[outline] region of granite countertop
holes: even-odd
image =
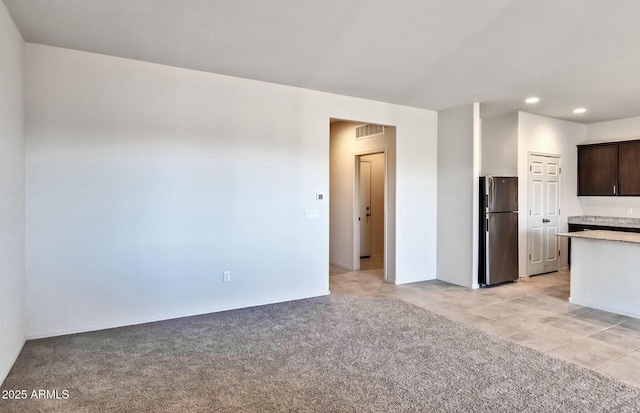
[[[601,240],[635,243],[640,244],[640,233],[615,231],[595,230],[588,231],[583,231],[567,233],[559,233],[555,236],[560,236],[573,238],[577,238]]]
[[[568,224],[596,225],[620,227],[635,228],[640,228],[640,218],[622,217],[616,217],[596,216],[587,215],[583,216],[572,216],[568,217]]]

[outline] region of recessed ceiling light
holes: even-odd
[[[540,99],[537,97],[530,97],[526,99],[525,102],[531,104],[539,102]]]
[[[585,108],[577,108],[573,110],[573,113],[579,114],[587,112]]]

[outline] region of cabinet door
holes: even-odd
[[[619,146],[619,195],[640,195],[640,142],[634,141],[636,142],[620,143]]]
[[[613,144],[606,144],[578,146],[578,195],[587,196],[615,196],[617,192],[618,150],[618,143]]]

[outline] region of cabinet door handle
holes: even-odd
[[[613,194],[616,194],[616,185],[613,185]]]

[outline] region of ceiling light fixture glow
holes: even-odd
[[[537,97],[530,97],[526,99],[525,102],[530,104],[537,103],[538,103],[540,99]]]
[[[586,109],[584,108],[577,108],[573,110],[573,113],[578,114],[585,113],[586,111]]]

